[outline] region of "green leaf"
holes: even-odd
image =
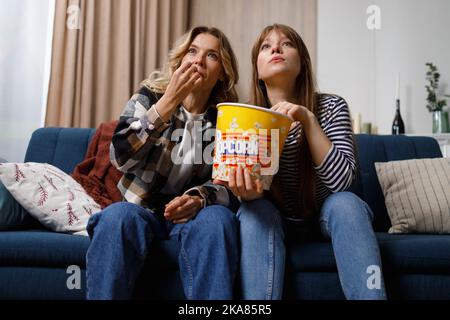
[[[426,108],[430,111],[440,111],[443,107],[447,105],[447,101],[444,99],[439,101],[436,92],[439,87],[439,80],[441,75],[438,71],[437,67],[431,62],[425,63],[428,68],[426,75],[426,79],[430,84],[425,86],[427,93],[427,99],[426,97],[427,103]],[[450,98],[450,95],[444,95],[445,98]]]

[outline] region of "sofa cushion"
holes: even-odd
[[[41,230],[32,230],[28,231],[12,231],[0,232],[0,265],[5,266],[20,266],[63,267],[67,267],[70,265],[78,265],[80,268],[85,266],[85,255],[90,242],[88,237]]]
[[[87,236],[86,225],[91,215],[101,210],[101,207],[86,192],[81,185],[70,176],[56,167],[46,163],[40,163],[28,162],[26,163],[12,163],[0,164],[0,178],[5,186],[19,203],[35,218],[45,226],[53,231],[84,235]]]
[[[292,243],[288,243],[286,247],[286,268],[296,272],[302,271],[321,272],[336,272],[336,267],[335,260],[331,242],[324,242],[326,241],[319,242],[313,241],[315,242]]]
[[[382,257],[383,268],[388,272],[401,273],[446,274],[450,274],[450,235],[410,234],[398,234],[376,233],[379,244]],[[331,272],[337,270],[331,242],[309,242],[307,243],[294,243],[288,244],[287,255],[287,267],[295,272]]]
[[[28,231],[0,232],[0,266],[14,266],[67,267],[73,264],[85,269],[85,256],[90,243],[89,238],[84,236],[72,235],[43,230],[26,230]],[[178,261],[179,245],[178,241],[172,240],[155,241],[151,249],[145,264],[145,269],[160,270],[178,270]]]
[[[149,249],[148,255],[144,267],[145,269],[160,270],[168,270],[175,271],[179,270],[178,258],[180,249],[180,243],[176,240],[165,240],[161,241],[157,241],[153,242],[151,249]]]
[[[378,176],[385,198],[385,202],[391,222],[392,226],[389,230],[390,233],[425,233],[450,234],[450,158],[438,158],[434,159],[418,159],[398,161],[392,161],[385,163],[375,163]]]
[[[27,212],[15,199],[8,190],[3,184],[0,178],[0,231],[16,230],[25,229],[38,228],[42,228],[42,225]]]
[[[386,233],[391,225],[384,201],[384,197],[378,180],[374,164],[376,162],[384,162],[400,160],[427,158],[440,158],[442,155],[438,142],[433,138],[429,137],[411,137],[402,135],[396,136],[386,136],[361,134],[356,136],[356,147],[359,166],[358,176],[351,190],[368,203],[374,213],[374,230]]]
[[[377,233],[380,249],[382,253],[382,258],[385,269],[389,272],[401,273],[432,274],[450,274],[450,235],[413,234],[399,234]]]
[[[81,270],[81,288],[69,290],[67,286],[67,281],[71,274],[68,274],[66,267],[59,268],[57,267],[38,267],[24,266],[20,267],[4,266],[0,266],[0,300],[81,300],[85,299],[85,270]]]

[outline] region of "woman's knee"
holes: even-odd
[[[323,205],[322,210],[322,215],[321,220],[334,221],[344,221],[351,222],[358,221],[358,219],[367,219],[372,222],[373,217],[373,213],[365,202],[352,192],[339,192],[331,195],[326,199]]]
[[[98,229],[97,226],[101,226],[101,227],[111,231],[115,229],[128,229],[134,224],[139,223],[139,221],[151,219],[150,218],[151,213],[146,211],[144,208],[135,204],[127,202],[118,202],[112,204],[104,209],[100,212],[96,214],[91,217],[88,223],[88,229],[92,232],[94,228]]]
[[[118,250],[127,251],[127,254],[137,254],[141,260],[146,256],[148,247],[155,236],[164,237],[164,232],[158,224],[158,221],[153,213],[138,205],[132,203],[120,202],[111,205],[100,212],[92,216],[88,224],[88,233],[92,240],[92,244],[97,243],[101,244],[96,246],[97,250],[108,250],[113,246]],[[109,243],[106,247],[104,243]],[[130,248],[133,248],[130,252]]]
[[[107,223],[118,224],[125,224],[130,222],[138,213],[142,208],[132,203],[124,202],[118,202],[112,204],[104,209],[101,213],[103,222]]]
[[[196,217],[192,221],[194,225],[207,225],[204,227],[210,230],[215,228],[219,228],[232,229],[236,228],[237,222],[236,216],[231,210],[224,206],[220,205],[211,205],[204,208],[199,211]]]
[[[253,225],[265,225],[278,227],[282,228],[282,220],[280,214],[278,210],[273,203],[266,199],[263,198],[255,200],[242,203],[238,211],[237,216],[241,226],[240,228]]]

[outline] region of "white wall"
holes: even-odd
[[[450,0],[318,0],[318,13],[317,72],[319,87],[323,92],[332,92],[342,95],[348,102],[353,113],[362,112],[364,122],[371,122],[378,126],[380,134],[390,134],[391,126],[395,111],[396,78],[397,72],[401,72],[401,110],[406,128],[406,133],[424,134],[431,133],[431,115],[426,108],[426,93],[425,84],[426,62],[434,62],[441,74],[441,90],[450,93]],[[368,5],[378,5],[381,10],[381,29],[373,31],[368,29],[366,23],[369,16],[366,12]]]
[[[42,125],[43,107],[46,99],[51,43],[53,0],[0,0],[0,157],[16,162],[23,161],[27,145],[33,131]]]

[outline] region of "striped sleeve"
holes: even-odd
[[[125,173],[131,173],[145,164],[144,160],[153,147],[163,131],[170,125],[166,123],[161,119],[153,106],[157,99],[147,88],[141,88],[138,93],[134,94],[128,102],[120,118],[110,146],[110,155],[111,163],[119,170]]]
[[[330,116],[318,117],[325,119],[326,123],[322,127],[325,133],[332,143],[332,146],[321,164],[314,167],[318,176],[329,191],[333,193],[346,190],[351,184],[356,173],[356,163],[354,153],[353,133],[352,130],[350,114],[348,106],[344,99],[340,97],[335,96],[328,103],[327,107],[323,108],[322,112],[326,112]]]

